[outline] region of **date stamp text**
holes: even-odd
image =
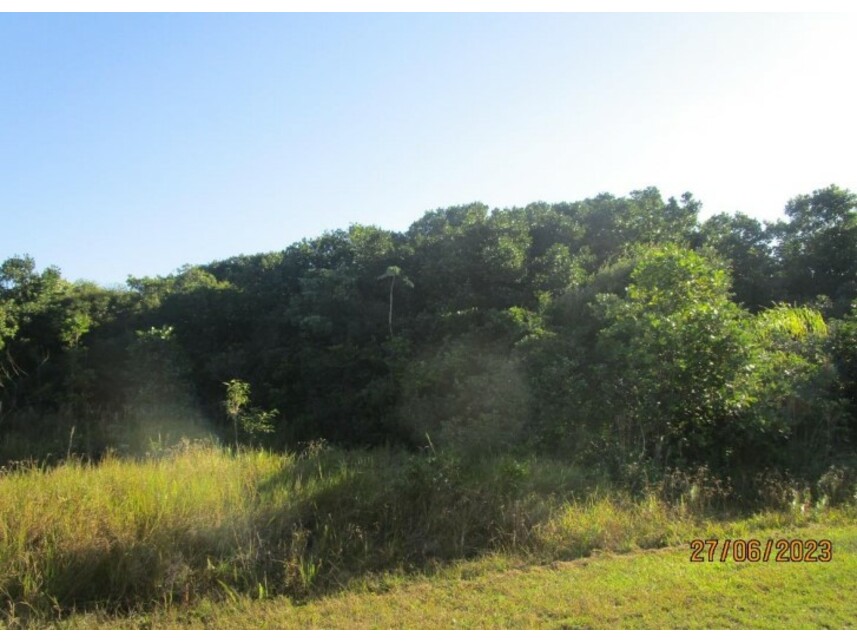
[[[690,563],[713,562],[726,562],[730,560],[735,562],[820,563],[832,562],[833,546],[832,541],[825,539],[768,539],[764,541],[757,539],[695,539],[690,542]]]

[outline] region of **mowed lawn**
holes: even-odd
[[[719,562],[691,563],[689,546],[619,554],[599,553],[581,560],[531,566],[498,556],[452,566],[432,576],[409,579],[388,575],[356,588],[298,605],[285,598],[254,600],[242,598],[224,602],[203,601],[191,606],[178,606],[119,619],[94,614],[74,616],[61,626],[93,628],[190,628],[221,629],[244,628],[300,629],[497,628],[643,628],[762,628],[783,629],[816,628],[850,629],[857,626],[857,525],[835,526],[814,525],[805,528],[757,533],[756,538],[830,539],[834,544],[831,563],[751,563]]]

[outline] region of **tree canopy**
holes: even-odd
[[[217,435],[226,442],[254,441],[276,449],[319,438],[350,445],[399,444],[414,448],[426,442],[457,449],[542,449],[617,471],[634,466],[683,467],[811,466],[856,451],[855,308],[857,297],[857,195],[831,185],[788,201],[783,221],[767,225],[742,213],[720,214],[699,222],[700,204],[689,194],[666,200],[652,187],[621,197],[605,194],[580,201],[492,210],[477,202],[428,212],[401,234],[359,224],[298,242],[281,251],[184,267],[169,276],[131,278],[121,290],[65,281],[54,266],[39,271],[31,256],[10,257],[0,265],[0,459],[60,452],[72,425],[80,448],[93,457],[107,449],[143,449],[149,439],[191,431]]]

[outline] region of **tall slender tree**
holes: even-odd
[[[389,302],[388,322],[390,337],[393,338],[393,326],[392,322],[393,316],[394,287],[397,278],[401,280],[402,284],[411,288],[415,285],[403,272],[399,266],[389,266],[384,273],[376,278],[379,280],[390,279]]]

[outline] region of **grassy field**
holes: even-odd
[[[0,623],[8,627],[192,627],[218,628],[485,627],[854,627],[857,580],[857,513],[852,509],[793,502],[773,511],[744,516],[724,513],[715,493],[688,479],[686,493],[644,493],[633,497],[609,491],[561,462],[504,456],[464,462],[454,457],[380,450],[347,452],[315,446],[300,455],[247,451],[236,455],[210,446],[193,445],[137,461],[109,459],[95,466],[73,461],[50,469],[22,465],[0,474]],[[832,539],[835,549],[831,563],[689,563],[691,538],[776,537]]]
[[[836,549],[831,563],[689,563],[687,546],[625,554],[601,553],[579,560],[534,566],[502,556],[456,565],[429,578],[409,579],[387,576],[364,586],[297,606],[290,599],[205,601],[192,606],[176,607],[120,618],[96,613],[75,617],[62,624],[66,627],[104,628],[287,629],[506,628],[691,629],[795,629],[810,628],[851,629],[857,627],[857,527],[818,527],[754,534],[760,537],[786,535],[791,538],[831,538]]]

